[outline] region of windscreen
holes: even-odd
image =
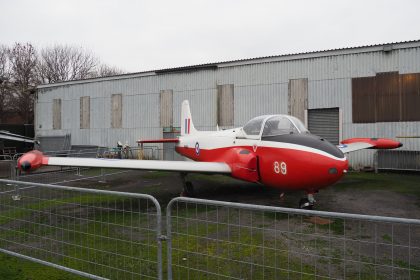
[[[291,120],[286,117],[282,116],[274,116],[270,118],[265,122],[263,133],[262,136],[264,137],[269,136],[273,136],[287,134],[299,133],[298,129],[295,126],[291,121]]]
[[[309,132],[305,126],[300,119],[297,118],[292,116],[289,116],[289,117],[293,122],[297,128],[300,132],[301,133],[309,133]]]
[[[244,132],[248,135],[259,135],[261,130],[262,124],[265,119],[268,116],[260,116],[250,120],[243,128]]]

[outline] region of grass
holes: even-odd
[[[16,227],[12,227],[7,231],[0,232],[0,240],[18,241],[22,246],[13,243],[1,242],[3,246],[8,244],[20,248],[19,252],[33,256],[31,247],[44,245],[53,246],[52,252],[62,253],[66,257],[60,257],[55,254],[42,253],[42,259],[78,270],[99,275],[113,279],[118,277],[131,278],[132,274],[123,271],[141,272],[145,275],[154,275],[156,271],[156,265],[157,251],[155,242],[156,232],[147,229],[154,226],[148,214],[142,213],[123,214],[119,211],[112,210],[109,212],[96,208],[97,213],[89,213],[89,219],[77,215],[76,218],[84,218],[75,222],[64,219],[56,221],[55,227],[45,227],[35,226],[30,223],[49,225],[48,219],[44,222],[49,210],[56,209],[54,213],[62,215],[57,204],[51,203],[42,203],[42,210],[50,207],[46,214],[35,217],[30,217],[30,212],[17,212],[21,221],[25,218],[29,221]],[[78,278],[64,278],[54,269],[47,270],[48,274],[42,273],[38,275],[37,271],[42,271],[44,266],[29,262],[16,261],[16,258],[0,254],[3,259],[0,268],[0,279],[42,279],[80,279]],[[117,206],[120,210],[124,201],[114,200],[107,206],[108,201],[100,197],[95,198],[89,195],[84,199],[79,197],[76,201],[84,201],[90,205],[95,201],[96,206],[113,208]],[[129,240],[133,236],[140,236],[141,240]],[[28,277],[24,276],[32,270],[35,272]],[[31,204],[32,208],[40,209],[40,206],[34,208],[35,204]],[[50,241],[44,238],[50,238],[57,241]],[[140,258],[144,261],[139,262],[136,258]],[[117,252],[120,257],[115,257]],[[91,265],[96,263],[101,265]]]
[[[13,209],[0,212],[0,225],[2,225],[12,221],[16,219],[21,219],[31,213],[31,210],[39,211],[56,207],[63,205],[70,204],[78,204],[87,205],[96,204],[114,201],[121,201],[124,199],[119,196],[112,196],[108,195],[104,196],[100,196],[93,194],[85,194],[81,195],[78,195],[61,199],[48,200],[40,201],[18,205],[19,201],[15,202],[16,205],[12,205],[8,197],[4,198],[10,202],[8,203],[4,203],[4,199],[0,201],[5,207],[9,207]],[[21,201],[25,201],[25,197],[21,197]]]
[[[386,234],[385,234],[381,236],[383,237],[382,238],[383,240],[388,242],[389,243],[393,242],[392,241],[392,239],[390,235]]]
[[[160,171],[150,171],[143,175],[142,174],[142,178],[147,179],[157,179],[169,176],[171,173],[172,172]]]
[[[331,224],[324,224],[318,225],[316,226],[327,231],[329,230],[332,233],[336,235],[342,236],[343,235],[345,230],[344,227],[344,221],[345,220],[336,218],[336,219],[333,220]]]
[[[156,233],[140,229],[150,226],[147,212],[127,214],[112,209],[123,210],[124,204],[134,210],[147,206],[135,200],[128,205],[129,198],[111,195],[81,194],[69,196],[67,192],[62,192],[57,195],[53,193],[42,200],[36,200],[28,196],[24,196],[18,201],[13,201],[10,196],[6,196],[0,201],[3,211],[0,212],[0,226],[9,229],[0,231],[0,240],[2,247],[8,249],[7,245],[22,248],[17,251],[32,256],[34,255],[30,247],[17,245],[20,243],[24,245],[39,246],[53,244],[60,247],[53,250],[61,250],[66,257],[62,258],[52,254],[49,261],[48,254],[41,259],[90,273],[99,273],[97,266],[92,266],[87,262],[100,263],[113,268],[123,268],[128,271],[141,271],[153,275],[156,270],[156,264],[146,262],[139,263],[129,256],[141,256],[145,259],[155,261],[157,256],[156,249],[145,242],[128,242],[131,233],[140,235],[148,241],[156,239]],[[0,272],[0,279],[82,279],[82,278],[63,276],[61,271],[51,268],[47,269],[43,266],[29,261],[23,261],[5,254],[0,254],[1,259]],[[134,229],[128,233],[121,232],[122,226],[138,227],[138,231]],[[110,274],[103,276],[113,278],[117,275],[121,276],[122,272],[106,272]],[[79,204],[91,209],[79,213]],[[50,212],[55,218],[51,227]],[[113,252],[127,257],[116,258]],[[18,243],[14,245],[2,240],[10,240]],[[72,218],[66,218],[66,216],[78,218],[75,223]],[[48,241],[44,238],[50,238],[57,241]],[[52,195],[60,199],[51,199]],[[101,251],[92,251],[93,247]],[[108,207],[112,210],[102,210]],[[47,274],[39,272],[45,270]],[[140,253],[146,252],[147,256]],[[76,259],[86,260],[84,262]],[[126,276],[131,278],[131,274]],[[151,264],[154,268],[150,269]]]
[[[420,188],[418,187],[420,184],[420,176],[417,174],[386,173],[378,173],[378,174],[366,172],[351,172],[345,178],[334,186],[338,191],[341,189],[352,189],[375,190],[384,190],[403,194],[416,195],[420,200]]]
[[[238,180],[228,176],[222,175],[211,175],[199,174],[196,173],[189,175],[191,180],[196,180],[200,181],[200,180],[213,182],[216,183],[223,183],[221,184],[228,183],[233,183],[238,182]]]
[[[46,279],[67,280],[81,280],[86,278],[78,276],[74,274],[53,268],[33,262],[25,260],[2,253],[0,253],[0,279],[9,280],[42,280]]]
[[[291,279],[313,279],[315,267],[302,262],[299,257],[286,251],[286,247],[283,241],[272,239],[268,240],[264,238],[262,231],[257,229],[243,228],[230,229],[227,236],[228,226],[203,223],[193,223],[185,227],[186,221],[182,219],[173,225],[179,230],[172,236],[173,248],[173,274],[175,279],[218,279],[217,275],[225,277],[234,277],[244,279],[270,279],[286,277],[290,269]],[[210,273],[202,271],[208,269]],[[207,236],[204,240],[201,236]]]

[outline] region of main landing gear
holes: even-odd
[[[180,196],[185,197],[193,197],[194,195],[194,188],[192,182],[188,181],[186,181],[186,175],[188,174],[183,172],[181,173],[180,174],[183,185],[183,190],[180,195]]]
[[[307,198],[304,198],[300,199],[299,204],[299,208],[303,209],[307,209],[309,210],[313,209],[315,202],[316,202],[314,198],[314,194],[312,193],[307,193]]]

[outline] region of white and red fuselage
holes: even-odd
[[[300,131],[291,132],[287,131],[283,134],[262,136],[263,130],[258,135],[246,135],[243,128],[238,128],[219,131],[198,131],[188,134],[190,120],[186,120],[187,133],[180,137],[176,145],[176,152],[195,161],[212,162],[224,162],[230,166],[232,177],[251,182],[257,182],[272,187],[287,190],[305,190],[309,192],[314,192],[337,181],[347,172],[348,162],[345,156],[338,148],[322,138]],[[280,115],[266,116],[261,124],[261,128],[271,118],[284,118],[289,121],[288,116]],[[296,120],[290,118],[291,122]]]

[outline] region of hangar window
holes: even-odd
[[[121,128],[122,126],[122,94],[113,94],[111,97],[111,111],[112,109],[111,127],[114,128]]]
[[[234,84],[227,84],[225,85],[218,85],[217,88],[217,124],[220,126],[234,126]]]
[[[352,78],[352,103],[353,123],[393,122],[402,121],[420,121],[420,110],[417,109],[420,107],[420,73],[406,74],[400,74],[397,72],[389,72],[385,73],[379,73],[373,77]]]
[[[88,96],[83,96],[85,97],[80,97],[80,128],[82,129],[86,129],[90,128],[90,97]]]
[[[52,107],[53,115],[53,129],[61,129],[61,99],[53,99],[53,109]]]

